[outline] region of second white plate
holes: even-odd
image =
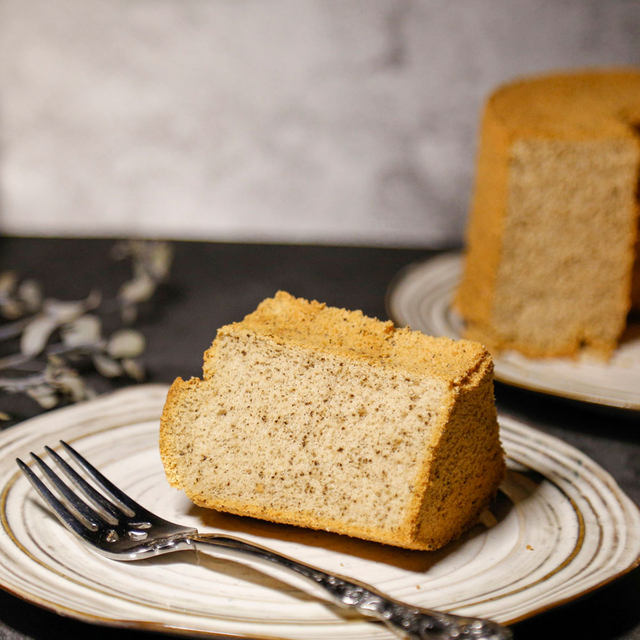
[[[640,336],[623,341],[608,363],[586,358],[578,359],[560,358],[532,359],[514,351],[506,351],[494,356],[496,379],[511,385],[549,394],[612,407],[640,410]],[[391,284],[387,296],[387,312],[397,325],[410,327],[430,335],[460,338],[463,332],[463,320],[451,307],[451,301],[461,274],[462,258],[460,253],[448,253],[427,261],[406,267]]]

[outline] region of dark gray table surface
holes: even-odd
[[[142,307],[137,326],[146,336],[148,345],[145,357],[149,382],[168,382],[177,376],[199,375],[203,351],[210,343],[218,326],[239,319],[255,308],[256,304],[279,289],[336,306],[362,309],[366,314],[386,319],[385,294],[391,279],[406,265],[434,254],[425,250],[202,243],[174,243],[175,257],[170,277],[151,303]],[[518,418],[579,448],[609,471],[634,502],[640,505],[640,414],[611,410],[516,389],[497,383],[495,396],[500,413]],[[4,238],[0,240],[0,272],[8,268],[41,281],[48,296],[69,299],[84,298],[93,287],[112,294],[130,273],[128,264],[110,259],[113,240]],[[580,599],[514,625],[515,640],[547,638],[578,638],[640,640],[640,568]],[[0,590],[0,638],[13,640],[76,637],[135,640],[151,637],[159,640],[167,635],[89,625],[42,609]],[[0,408],[24,419],[38,412],[33,404],[0,394]],[[95,378],[94,382],[103,392],[124,382],[108,383]]]

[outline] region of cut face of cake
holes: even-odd
[[[505,470],[493,396],[492,361],[486,350],[476,343],[429,337],[351,312],[296,298],[281,291],[240,322],[222,327],[205,355],[203,379],[176,380],[171,387],[161,421],[160,448],[168,480],[199,505],[242,515],[340,533],[414,549],[436,549],[473,524],[496,490]]]
[[[640,304],[640,293],[631,294],[639,222],[638,183],[640,176],[640,71],[613,71],[567,74],[528,79],[500,88],[488,101],[483,116],[475,191],[468,229],[464,274],[454,302],[467,323],[466,337],[481,341],[493,350],[512,348],[534,357],[574,355],[586,349],[606,357],[615,349],[634,296]]]

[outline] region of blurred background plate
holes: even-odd
[[[605,362],[585,357],[577,359],[563,358],[530,359],[514,351],[507,351],[494,355],[496,380],[531,390],[596,404],[640,411],[640,327],[632,326],[610,360]],[[461,338],[464,328],[463,320],[451,306],[453,295],[461,274],[462,258],[461,253],[447,253],[421,263],[411,265],[403,270],[391,284],[387,293],[387,310],[390,317],[400,326],[409,326],[430,335]]]
[[[501,435],[508,457],[509,471],[493,506],[491,527],[478,525],[460,540],[437,552],[408,551],[346,537],[223,514],[193,506],[181,493],[167,486],[157,447],[159,417],[168,387],[145,384],[34,418],[0,434],[0,519],[0,586],[30,602],[81,620],[147,630],[237,635],[241,637],[391,639],[391,635],[382,625],[351,617],[292,588],[235,563],[184,553],[133,563],[118,563],[92,553],[49,514],[13,461],[62,438],[69,441],[129,494],[159,515],[200,529],[239,535],[321,567],[372,583],[392,596],[415,604],[492,618],[509,623],[530,616],[595,589],[636,566],[640,560],[640,512],[605,471],[578,450],[513,419],[501,418]]]

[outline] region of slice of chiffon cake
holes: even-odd
[[[168,480],[198,505],[242,515],[339,533],[413,549],[438,549],[474,523],[497,489],[505,471],[493,396],[492,359],[479,343],[431,337],[364,316],[360,311],[346,311],[279,292],[242,321],[221,328],[204,358],[203,379],[176,380],[170,388],[161,420],[160,451]]]

